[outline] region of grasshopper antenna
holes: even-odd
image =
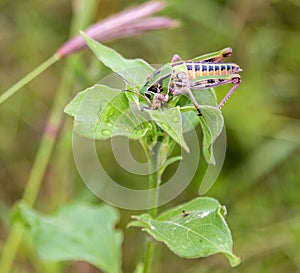
[[[122,92],[129,92],[139,96],[147,100],[147,101],[151,106],[151,101],[145,96],[139,93],[132,90],[127,89],[123,89]]]

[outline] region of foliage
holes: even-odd
[[[128,136],[133,139],[138,139],[144,136],[148,130],[152,131],[148,135],[154,136],[158,128],[150,128],[148,123],[139,112],[139,116],[132,110],[132,106],[122,90],[115,90],[103,85],[96,85],[79,93],[72,102],[67,105],[64,111],[75,118],[75,131],[93,139],[105,139],[113,136],[120,135]],[[149,73],[154,71],[149,64],[139,59],[131,60],[124,59],[119,53],[85,36],[87,43],[97,57],[102,62],[126,81],[130,88],[137,91],[142,88]],[[203,117],[198,118],[202,126],[204,134],[204,143],[203,148],[205,157],[209,164],[214,164],[213,150],[212,147],[213,143],[220,133],[223,127],[223,118],[220,111],[214,107],[210,106],[203,106]],[[145,111],[149,113],[155,124],[165,132],[184,149],[188,151],[188,147],[184,140],[182,125],[182,119],[180,108],[176,107],[165,110]],[[136,68],[138,73],[134,74],[127,72],[133,70],[130,68]],[[189,107],[185,107],[184,111],[196,109]],[[144,106],[138,106],[140,110]]]
[[[200,197],[187,203],[180,205],[165,212],[155,219],[148,214],[144,214],[132,217],[136,220],[132,222],[128,226],[141,227],[157,240],[163,242],[175,253],[179,256],[185,258],[194,258],[203,257],[218,253],[223,253],[229,260],[232,266],[239,264],[239,259],[232,252],[232,240],[230,231],[224,219],[224,208],[219,204],[217,200],[210,198]]]
[[[130,101],[123,92],[103,85],[96,85],[80,93],[65,107],[65,112],[73,116],[75,120],[74,129],[85,136],[95,139],[101,139],[121,135],[134,139],[146,138],[144,142],[153,147],[156,145],[157,136],[166,134],[188,152],[189,149],[183,137],[183,119],[179,105],[168,109],[148,110],[143,111],[150,114],[150,123],[141,110],[133,111]],[[131,225],[143,227],[148,224],[146,229],[155,239],[165,242],[173,252],[182,257],[191,258],[206,256],[220,252],[227,256],[233,266],[238,264],[239,260],[232,253],[232,241],[230,232],[220,212],[220,205],[212,199],[197,199],[185,205],[187,209],[194,208],[188,218],[183,219],[177,208],[165,214],[177,213],[175,223],[183,230],[173,233],[173,227],[169,224],[171,220],[162,215],[156,219],[152,219],[150,215],[139,216]],[[113,50],[85,36],[87,43],[99,60],[125,80],[129,88],[140,90],[145,82],[149,72],[153,72],[150,65],[139,59],[129,61]],[[204,153],[209,163],[214,163],[212,144],[220,133],[223,127],[223,119],[219,110],[211,106],[204,106],[203,117],[199,117],[204,133]],[[135,75],[127,72],[131,67],[141,67]],[[185,111],[194,111],[193,107],[184,107]],[[207,213],[209,217],[201,217],[202,213]],[[176,234],[166,239],[166,234]],[[170,163],[174,161],[171,156]],[[162,218],[165,222],[159,222]],[[183,238],[189,238],[188,242]],[[143,108],[138,105],[138,109]],[[136,104],[140,102],[135,100]],[[215,202],[212,206],[211,202]]]
[[[237,272],[297,272],[299,268],[300,253],[298,232],[300,227],[299,210],[300,193],[298,187],[300,181],[299,168],[299,69],[300,63],[299,44],[300,40],[299,5],[297,0],[279,1],[252,1],[246,0],[234,1],[194,0],[188,1],[166,0],[168,7],[163,13],[181,20],[181,26],[175,30],[157,32],[112,42],[108,45],[129,57],[139,56],[152,63],[167,63],[175,52],[185,59],[228,46],[233,48],[233,60],[243,68],[242,84],[222,110],[226,122],[227,150],[225,164],[217,182],[208,194],[227,204],[230,214],[226,217],[234,231],[234,246],[243,261],[237,269],[228,267],[218,255],[199,260],[179,259],[163,248],[156,252],[160,257],[156,272]],[[31,168],[43,128],[51,107],[57,103],[54,97],[64,64],[58,64],[36,79],[22,92],[0,107],[0,151],[1,170],[0,181],[1,255],[3,244],[10,229],[9,220],[10,207],[20,196]],[[70,26],[70,17],[76,16],[77,8],[72,11],[68,1],[2,1],[0,11],[3,21],[1,49],[2,55],[0,68],[1,90],[5,89],[51,54],[60,43],[65,40]],[[71,199],[83,202],[95,202],[94,198],[83,185],[74,167],[72,157],[69,120],[67,120],[59,136],[37,204],[41,211],[51,211]],[[70,91],[81,90],[95,83],[107,73],[107,69],[98,62],[91,61],[89,52],[76,55],[65,75],[75,75]],[[18,273],[37,272],[72,272],[77,265],[65,263],[63,268],[54,269],[38,260],[35,254],[30,251],[29,236],[23,242],[13,270]],[[133,231],[124,229],[125,239],[123,247],[128,250],[123,255],[123,270],[131,273],[135,267],[136,256],[140,253],[140,236]],[[127,7],[128,1],[100,1],[101,8],[92,10],[101,18]],[[168,206],[195,197],[199,181],[207,165],[200,160],[197,174],[193,182],[182,195]],[[126,226],[129,212],[121,211],[120,227]],[[99,144],[108,161],[112,159],[104,142]],[[225,90],[221,87],[215,90],[219,100]],[[50,127],[50,139],[58,128]],[[186,112],[182,115],[195,116],[191,111]],[[123,175],[118,170],[114,170],[117,177]],[[46,159],[42,153],[40,160]],[[140,272],[141,264],[135,272]]]
[[[106,273],[117,273],[121,272],[121,254],[122,232],[114,230],[114,225],[118,222],[119,218],[118,211],[110,206],[105,205],[99,206],[91,206],[84,204],[74,204],[63,207],[52,216],[41,214],[31,209],[24,204],[19,204],[14,213],[14,220],[22,223],[29,229],[38,253],[41,258],[50,261],[83,260],[91,263]]]

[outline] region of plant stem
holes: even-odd
[[[22,238],[23,232],[23,227],[20,223],[15,223],[12,227],[12,228],[10,232],[5,245],[4,245],[1,259],[0,264],[0,272],[2,273],[6,273],[10,272],[11,267],[14,260],[17,249]]]
[[[149,189],[155,189],[155,191],[151,191],[150,201],[152,205],[152,207],[149,211],[149,213],[154,219],[157,215],[157,210],[159,194],[159,186],[161,181],[161,177],[159,176],[158,171],[158,170],[153,173],[149,175]],[[144,264],[143,273],[149,273],[151,268],[151,266],[154,250],[154,243],[150,240],[147,239],[146,242],[144,260]]]
[[[56,54],[55,54],[49,58],[24,77],[0,95],[0,104],[7,100],[9,98],[22,88],[24,86],[31,81],[40,74],[48,68],[53,64],[61,58]]]
[[[154,244],[148,240],[146,243],[145,255],[144,260],[144,264],[143,273],[149,273],[151,268],[151,266],[154,250]]]
[[[152,207],[149,211],[149,213],[154,219],[157,215],[157,210],[159,194],[159,190],[160,180],[161,178],[158,173],[158,170],[149,176],[149,188],[151,189],[155,189],[155,191],[151,191],[152,193],[152,195],[150,197],[150,201],[152,205]]]

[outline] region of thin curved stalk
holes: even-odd
[[[0,104],[1,104],[13,95],[23,87],[31,81],[48,68],[60,59],[60,57],[56,54],[55,54],[49,58],[24,77],[0,95]]]

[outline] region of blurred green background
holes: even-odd
[[[299,80],[300,62],[300,0],[191,0],[185,1],[165,0],[169,6],[159,14],[180,20],[181,24],[177,29],[151,32],[135,37],[112,41],[108,45],[114,48],[127,58],[141,57],[153,64],[167,63],[175,52],[185,59],[231,46],[234,50],[231,60],[243,68],[241,85],[222,110],[225,119],[228,143],[225,165],[217,182],[207,194],[220,200],[228,208],[227,220],[232,231],[234,240],[234,252],[242,258],[242,264],[232,270],[221,255],[195,260],[180,259],[168,251],[166,247],[160,244],[154,272],[184,272],[188,273],[203,272],[300,272],[300,167],[300,84]],[[9,230],[9,214],[11,208],[22,196],[63,69],[66,61],[61,61],[30,83],[19,93],[0,106],[0,254]],[[62,43],[67,40],[72,16],[72,5],[76,5],[76,1],[64,0],[43,1],[39,0],[16,1],[0,0],[0,90],[3,91],[55,52]],[[48,212],[71,200],[86,200],[92,202],[99,202],[84,186],[74,166],[71,148],[71,117],[66,117],[64,127],[56,145],[35,207]],[[80,61],[73,69],[76,76],[70,95],[70,99],[79,91],[99,81],[106,71],[89,51],[85,50],[78,54]],[[123,264],[124,272],[132,272],[139,255],[143,235],[139,230],[125,228],[132,212],[122,210],[122,221],[119,225],[125,233]],[[21,246],[13,272],[43,272],[48,267],[38,259],[30,243],[25,240]],[[96,21],[118,12],[127,7],[144,1],[100,0],[94,16]],[[197,181],[201,180],[201,165],[193,182],[170,206],[197,196]],[[59,265],[53,272],[98,272],[95,268],[80,263]],[[228,87],[216,89],[219,99],[228,91]],[[114,156],[105,151],[110,161]]]

